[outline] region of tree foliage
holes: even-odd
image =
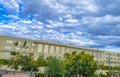
[[[20,64],[22,72],[23,71],[29,71],[34,70],[32,71],[37,71],[38,69],[36,62],[33,58],[33,54],[31,53],[28,55],[20,55],[20,60],[18,61],[22,62]]]
[[[21,70],[24,71],[31,71],[32,68],[33,71],[37,71],[39,67],[45,67],[47,68],[46,71],[47,74],[50,74],[55,77],[55,76],[58,77],[62,76],[63,75],[67,75],[69,77],[72,75],[83,75],[85,77],[91,77],[96,70],[97,69],[97,65],[95,61],[94,62],[94,57],[90,55],[83,52],[78,52],[74,51],[70,53],[66,53],[63,58],[52,57],[52,56],[45,58],[46,57],[42,54],[41,53],[37,59],[35,59],[33,58],[33,54],[29,53],[31,54],[22,55],[14,53],[14,54],[11,59],[10,62],[11,67],[15,69],[16,70],[18,70],[18,67],[21,66]]]
[[[78,53],[75,51],[71,53],[66,53],[65,56],[65,60],[64,60],[66,67],[67,72],[69,75],[70,77],[70,75],[81,74],[86,77],[88,77],[92,75],[95,71],[97,69],[97,65],[95,61],[94,62],[94,57],[90,55],[83,53],[85,52]]]
[[[41,54],[40,52],[38,59],[37,58],[36,62],[39,67],[46,67],[47,65],[47,61],[44,55],[45,54]]]
[[[37,71],[38,69],[36,62],[33,58],[33,54],[29,53],[31,54],[25,55],[21,55],[17,54],[19,55],[14,55],[11,59],[9,63],[9,65],[10,65],[12,69],[18,70],[19,68],[19,66],[21,66],[21,70],[24,71],[31,71],[32,68],[33,71]]]
[[[0,60],[0,66],[3,65],[7,65],[10,61],[9,60],[1,59]]]
[[[52,77],[62,77],[62,75],[64,75],[66,71],[65,68],[65,64],[64,66],[63,60],[62,60],[59,58],[50,56],[50,57],[47,58],[47,64],[46,73],[50,75],[52,75]]]

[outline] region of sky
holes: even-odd
[[[89,48],[92,48],[111,51],[120,52],[120,4],[120,0],[93,0],[0,0],[0,35],[12,36],[17,37],[37,40],[41,40],[58,43],[63,44],[67,44]]]

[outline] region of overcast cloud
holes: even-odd
[[[120,4],[120,0],[114,0],[116,1],[111,0],[107,1],[108,0],[0,0],[0,35],[6,35],[10,36],[21,37],[31,39],[43,40],[53,42],[68,44],[71,44],[84,47],[95,48],[103,49],[104,50],[115,51],[119,52],[120,50],[120,10],[119,6]]]

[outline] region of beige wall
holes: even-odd
[[[25,50],[25,48],[23,46],[24,42],[27,41],[27,48],[28,46],[27,50],[26,48],[27,52],[33,52],[34,50],[34,41],[23,39],[10,37],[0,36],[0,42],[1,46],[0,44],[0,50],[1,50],[5,51],[3,50],[8,51],[14,51],[18,52],[16,51],[20,52],[24,52]],[[16,48],[14,44],[17,40],[18,41],[18,45]]]
[[[27,45],[28,47],[26,51],[27,53],[32,52],[34,52],[35,55],[34,55],[36,59],[38,57],[40,53],[44,53],[46,57],[47,56],[62,56],[65,54],[63,53],[68,53],[72,51],[76,51],[80,52],[83,51],[88,54],[93,55],[95,58],[95,60],[100,60],[99,61],[100,63],[104,62],[106,66],[107,64],[108,66],[108,61],[109,55],[108,57],[109,52],[105,51],[98,50],[98,53],[97,51],[96,49],[84,48],[74,46],[68,45],[58,44],[47,42],[39,41],[35,40],[31,40],[21,38],[17,38],[5,36],[0,36],[0,58],[7,58],[11,57],[9,55],[10,53],[8,52],[14,51],[14,48],[17,52],[25,52],[25,50],[22,46],[25,41],[25,40],[27,41]],[[111,66],[113,66],[120,65],[120,53],[112,52],[110,52],[111,56],[110,55]],[[19,41],[19,45],[16,48],[16,50],[15,47],[14,42],[16,41]],[[98,54],[98,56],[96,55]],[[96,58],[98,57],[98,59]]]

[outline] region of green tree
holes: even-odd
[[[94,73],[97,68],[97,65],[95,61],[94,62],[94,57],[88,54],[83,53],[85,52],[78,53],[75,51],[71,53],[66,53],[65,56],[65,62],[64,60],[66,67],[66,71],[67,69],[68,76],[73,75],[77,75],[79,77],[79,75],[83,75],[85,77],[89,77]]]
[[[15,69],[15,70],[18,70],[19,69],[19,64],[20,64],[20,62],[19,59],[20,59],[19,55],[16,55],[14,54],[14,56],[12,56],[12,58],[10,59],[8,66],[10,66],[11,67],[11,69]],[[15,53],[15,52],[14,52]]]
[[[20,65],[21,67],[21,71],[29,71],[33,70],[34,71],[38,71],[38,67],[36,62],[37,61],[33,59],[33,55],[34,54],[30,53],[27,55],[21,55],[17,54],[19,55],[14,55],[11,59],[9,63],[9,67],[10,65],[13,69],[18,70],[19,68]]]
[[[36,61],[37,65],[40,67],[46,67],[47,66],[47,62],[45,57],[43,53],[42,55],[41,52],[37,60]]]
[[[38,71],[38,67],[36,63],[36,60],[33,59],[33,54],[31,53],[28,54],[30,55],[20,55],[20,59],[19,59],[22,72],[23,71],[29,71],[33,70],[34,71]]]
[[[19,42],[17,41],[15,42],[14,43],[14,47],[15,45],[14,52],[16,51],[16,47],[17,47]]]
[[[94,57],[88,54],[86,54],[83,52],[81,52],[81,56],[80,63],[81,61],[82,70],[80,71],[84,77],[91,77],[91,76],[97,69],[97,64],[94,60]]]
[[[77,65],[75,61],[75,57],[77,53],[76,52],[75,50],[74,52],[70,53],[65,53],[64,57],[64,61],[67,72],[67,74],[65,75],[69,76],[78,72],[76,70],[77,69],[76,65]],[[75,68],[76,66],[76,69]]]
[[[50,56],[50,57],[47,58],[47,64],[46,73],[52,76],[53,77],[62,77],[65,73],[66,72],[64,63],[62,62],[64,61],[59,58]]]
[[[11,61],[4,59],[0,59],[0,66],[2,65],[6,65]]]

